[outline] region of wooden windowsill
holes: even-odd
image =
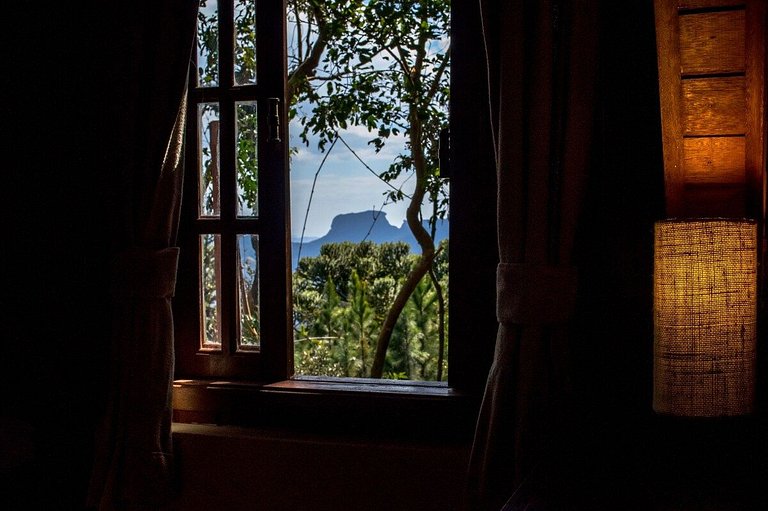
[[[471,437],[479,403],[479,398],[449,388],[446,383],[345,378],[298,377],[290,380],[268,383],[213,380],[175,380],[173,388],[174,421],[184,423],[200,423],[264,428],[319,433],[436,441],[464,441]]]

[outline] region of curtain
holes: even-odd
[[[569,421],[569,322],[573,314],[578,278],[573,262],[573,247],[583,190],[590,161],[590,141],[593,128],[595,87],[597,82],[597,0],[479,0],[486,51],[491,118],[498,179],[497,223],[500,261],[497,270],[497,318],[499,323],[495,352],[477,424],[469,470],[469,508],[498,511],[516,490],[520,505],[512,509],[548,509],[546,501],[554,491],[549,485],[554,464],[547,461],[558,455],[558,440]]]
[[[115,203],[116,223],[111,285],[112,313],[111,380],[106,412],[96,440],[95,457],[88,497],[88,506],[101,510],[122,509],[154,509],[169,497],[172,480],[172,452],[170,428],[172,419],[171,388],[173,373],[173,321],[171,311],[171,298],[174,293],[178,248],[174,247],[181,198],[182,176],[182,145],[185,121],[187,77],[194,36],[197,3],[186,0],[165,0],[148,3],[123,2],[108,7],[102,22],[110,24],[112,40],[104,43],[110,48],[106,72],[113,72],[114,107],[105,130],[112,130],[108,161],[113,168],[116,182]]]

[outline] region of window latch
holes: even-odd
[[[268,142],[273,143],[277,143],[281,142],[280,133],[280,98],[268,98]]]

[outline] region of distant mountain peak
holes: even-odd
[[[331,234],[334,230],[351,228],[358,229],[365,226],[366,230],[374,226],[394,227],[388,222],[386,212],[382,211],[377,211],[370,210],[366,211],[338,214],[333,218],[330,230],[328,234]]]
[[[377,244],[389,242],[404,242],[409,244],[412,250],[418,250],[418,246],[405,220],[397,227],[389,223],[386,213],[382,211],[367,210],[367,211],[338,214],[332,220],[330,229],[327,234],[311,241],[305,241],[301,246],[301,257],[312,257],[317,256],[322,245],[328,243],[347,241],[357,243],[367,240]],[[438,221],[436,233],[436,244],[448,236],[448,219]],[[292,250],[292,267],[296,267],[299,248],[299,243],[293,243]],[[423,225],[429,229],[427,220]]]

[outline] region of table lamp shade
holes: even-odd
[[[753,410],[755,385],[757,236],[756,222],[747,220],[706,219],[657,222],[655,226],[654,279],[654,376],[653,409],[660,413],[683,416],[727,416],[748,414]]]

